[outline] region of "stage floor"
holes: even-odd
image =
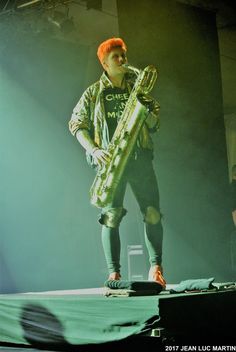
[[[219,289],[224,284],[214,284],[218,289],[199,292],[197,291],[185,293],[170,293],[177,285],[168,285],[167,290],[153,296],[111,297],[104,296],[106,289],[102,288],[51,291],[45,292],[31,292],[19,294],[8,294],[0,295],[0,351],[7,351],[11,349],[17,351],[35,351],[41,349],[53,351],[65,350],[70,351],[84,351],[111,350],[124,351],[126,347],[131,350],[137,342],[139,346],[159,347],[174,344],[178,345],[199,342],[213,344],[236,345],[234,330],[236,311],[236,292],[235,285],[229,285]]]

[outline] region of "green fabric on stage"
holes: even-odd
[[[151,328],[153,322],[158,321],[158,311],[157,297],[153,296],[148,298],[144,297],[120,298],[108,298],[101,296],[56,295],[34,294],[18,294],[16,295],[0,295],[0,341],[5,342],[19,344],[47,343],[58,344],[62,343],[75,345],[80,344],[85,344],[100,343],[119,340],[142,332]]]
[[[150,335],[151,329],[160,328],[169,335],[182,334],[187,337],[191,332],[198,336],[209,334],[214,337],[226,334],[235,337],[234,325],[236,313],[236,288],[229,288],[205,292],[185,293],[171,293],[163,290],[159,295],[150,296],[128,297],[105,297],[101,295],[96,295],[53,293],[0,295],[0,343],[35,345],[41,344],[50,345],[66,345],[66,351],[72,351],[71,346],[82,345],[86,348],[91,345],[117,341],[130,337],[138,336],[143,333]]]

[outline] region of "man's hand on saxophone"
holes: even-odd
[[[94,163],[100,167],[101,167],[105,164],[110,161],[110,157],[111,157],[110,153],[105,150],[100,148],[96,145],[95,144],[89,133],[86,129],[81,129],[76,132],[76,137],[80,143],[89,154],[93,157],[94,161]]]
[[[141,93],[137,95],[137,97],[140,103],[144,105],[147,109],[149,113],[153,111],[154,109],[154,105],[155,103],[153,98],[147,94],[143,94]]]
[[[101,167],[105,164],[109,162],[111,158],[111,156],[109,152],[103,149],[98,148],[100,147],[94,147],[91,153],[92,157],[93,155],[94,163],[100,167]]]
[[[146,125],[148,126],[149,130],[154,132],[158,130],[160,125],[159,114],[160,107],[159,103],[152,98],[152,97],[147,94],[138,94],[138,96],[137,97],[141,104],[143,104],[147,109],[149,113],[149,114],[146,120]]]

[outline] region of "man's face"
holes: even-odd
[[[126,69],[121,66],[122,65],[126,63],[127,63],[127,59],[125,51],[120,47],[115,47],[117,48],[113,48],[110,53],[109,53],[105,56],[103,64],[103,68],[107,71],[108,75],[115,76],[113,75],[118,75],[126,72]]]

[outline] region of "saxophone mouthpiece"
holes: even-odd
[[[122,66],[129,71],[135,73],[137,76],[139,74],[141,70],[140,70],[137,68],[128,64],[123,64]]]

